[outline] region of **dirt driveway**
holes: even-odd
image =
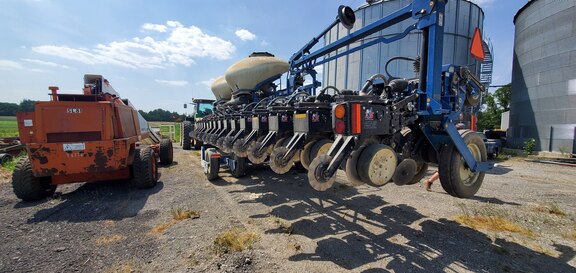
[[[0,272],[329,272],[559,272],[576,272],[576,168],[508,160],[487,174],[482,188],[475,198],[466,200],[449,197],[437,183],[428,193],[419,185],[398,187],[392,184],[381,188],[362,186],[355,188],[338,183],[326,192],[316,192],[307,184],[305,172],[293,171],[283,176],[275,175],[265,166],[251,168],[248,176],[237,180],[221,170],[222,178],[212,182],[207,181],[199,166],[198,152],[175,149],[175,164],[161,169],[161,181],[155,188],[147,190],[133,190],[125,183],[114,182],[71,185],[59,188],[55,196],[40,202],[30,203],[20,202],[13,194],[8,180],[0,181]],[[214,241],[230,230],[254,235],[255,240],[249,249],[240,252],[219,250]],[[174,219],[176,211],[193,211],[200,214],[198,218]],[[338,182],[345,183],[345,177],[339,174]]]

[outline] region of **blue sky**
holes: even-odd
[[[0,0],[0,89],[0,102],[19,102],[24,99],[48,100],[48,85],[58,85],[63,93],[80,93],[84,74],[103,74],[123,97],[131,100],[137,108],[148,111],[158,108],[184,113],[183,103],[194,97],[213,98],[209,86],[211,81],[221,75],[230,65],[255,51],[268,51],[285,60],[326,27],[335,17],[337,8],[341,3],[356,8],[366,2],[361,0],[306,0],[243,0],[195,1],[173,0],[155,1],[151,0],[93,1],[61,0]],[[513,16],[528,0],[475,0],[485,11],[485,34],[491,38],[496,56],[493,85],[510,83],[511,75],[514,29]]]

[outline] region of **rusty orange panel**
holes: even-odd
[[[86,173],[82,174],[60,175],[54,175],[51,180],[52,184],[62,184],[78,182],[86,182],[101,181],[123,179],[127,179],[131,177],[130,169],[128,168],[119,170],[105,173]]]
[[[67,143],[33,143],[27,144],[27,147],[31,161],[34,174],[36,176],[66,175],[88,173],[105,173],[127,168],[132,162],[129,161],[130,150],[134,145],[138,137],[127,138],[114,140]]]
[[[34,131],[35,125],[34,116],[34,112],[17,112],[17,120],[20,140],[22,144],[30,143],[36,141]]]
[[[73,133],[80,134],[86,132],[100,132],[100,139],[113,139],[114,134],[112,125],[113,111],[111,102],[71,102],[66,101],[62,102],[38,102],[36,105],[34,122],[36,123],[35,129],[37,137],[37,142],[48,142],[47,134],[58,134]]]
[[[120,122],[119,130],[120,136],[125,137],[137,136],[139,131],[137,131],[136,124],[138,124],[138,119],[134,120],[135,112],[136,112],[132,107],[120,105],[117,105],[116,107],[118,115]]]

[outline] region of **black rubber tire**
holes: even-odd
[[[376,187],[380,187],[385,185],[390,182],[394,173],[398,160],[395,151],[389,146],[382,144],[372,144],[367,146],[359,156],[357,168],[358,174],[362,181],[363,181],[369,185]],[[378,175],[370,171],[371,167],[374,172],[376,167],[380,172]],[[384,150],[384,155],[379,154]],[[385,158],[375,158],[383,156]]]
[[[182,149],[185,150],[190,150],[191,148],[191,140],[190,133],[192,130],[192,123],[189,121],[184,121],[182,124],[182,130],[181,134],[182,144]]]
[[[195,139],[197,140],[194,140],[193,146],[195,150],[200,150],[202,145],[203,145],[203,142],[199,140]]]
[[[253,140],[250,141],[244,145],[245,139],[246,138],[239,138],[234,142],[233,147],[233,153],[241,157],[247,157],[248,152],[248,148]]]
[[[286,147],[281,146],[273,150],[273,151],[270,155],[270,159],[269,163],[271,170],[277,174],[284,174],[286,173],[292,168],[293,164],[293,158],[291,158],[285,162],[285,164],[284,165],[281,159],[281,158],[285,156],[288,151],[288,148]]]
[[[482,184],[486,172],[481,172],[471,173],[466,166],[465,161],[452,142],[442,147],[440,154],[439,165],[438,167],[441,184],[445,191],[452,196],[460,198],[468,198],[474,196],[477,192]],[[484,162],[487,160],[486,148],[482,138],[478,133],[468,130],[461,130],[460,133],[469,150],[470,150],[477,161]],[[462,175],[468,175],[468,177],[462,177]]]
[[[147,188],[151,188],[157,185],[158,177],[158,172],[156,156],[153,149],[150,147],[143,147],[139,149],[141,150],[136,150],[133,165],[132,164],[133,175],[132,184],[137,188],[143,189]]]
[[[418,167],[415,175],[413,179],[405,185],[411,185],[416,184],[426,175],[428,168],[428,163],[427,163],[423,161],[418,162],[417,160],[417,163]]]
[[[236,161],[236,167],[234,170],[230,169],[230,171],[233,177],[238,178],[239,178],[245,175],[246,173],[246,159],[242,157],[239,157],[235,155],[232,155],[231,159]]]
[[[262,143],[265,138],[264,136],[260,136],[262,137],[258,137],[257,141],[253,142],[250,142],[250,146],[247,149],[247,156],[251,163],[256,164],[260,164],[264,163],[270,154],[272,149],[272,145],[268,145],[264,151],[258,156],[255,155],[257,149],[261,149]]]
[[[159,152],[160,162],[161,164],[168,165],[172,164],[173,160],[173,145],[170,139],[162,139],[160,142]]]
[[[0,154],[0,165],[3,165],[13,159],[13,156],[9,154]]]
[[[21,159],[17,162],[13,172],[12,183],[13,191],[17,197],[24,201],[33,201],[42,199],[53,194],[56,188],[56,185],[50,185],[50,177],[34,177],[30,161],[27,157]]]
[[[325,171],[328,167],[332,159],[332,157],[328,155],[320,155],[313,160],[309,166],[308,175],[309,184],[317,191],[325,191],[332,187],[335,182],[336,175],[326,179],[322,177],[321,173]]]
[[[219,174],[219,158],[212,158],[213,149],[207,149],[205,153],[207,153],[205,157],[209,164],[207,172],[205,173],[208,180],[212,181],[218,178]]]

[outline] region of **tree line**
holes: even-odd
[[[34,111],[34,109],[35,101],[27,99],[25,99],[19,103],[12,103],[0,102],[0,116],[16,116],[17,111],[18,112],[29,112]]]
[[[33,100],[25,99],[19,103],[14,103],[0,102],[0,116],[16,116],[16,112],[30,112],[34,111],[35,105],[35,101]],[[147,112],[141,110],[137,111],[148,121],[159,121],[178,122],[183,119],[182,115],[175,112],[171,112],[161,109],[157,109]]]

